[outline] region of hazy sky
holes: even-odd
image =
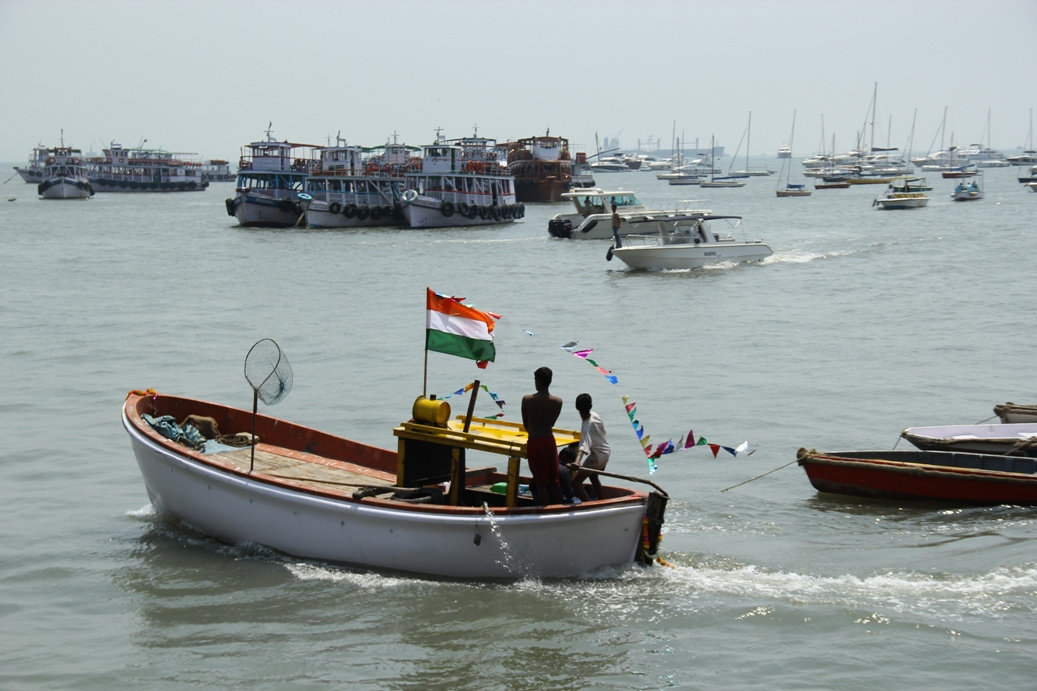
[[[63,127],[66,142],[88,151],[114,140],[129,147],[139,144],[235,160],[242,144],[262,138],[269,121],[277,138],[323,145],[338,132],[352,144],[377,145],[397,132],[402,143],[432,142],[438,126],[448,138],[478,132],[502,141],[550,131],[593,153],[596,138],[615,137],[628,149],[653,137],[668,149],[673,131],[707,147],[711,134],[733,154],[752,112],[751,153],[772,155],[789,137],[796,110],[795,154],[815,153],[835,135],[837,150],[851,149],[862,129],[867,143],[906,147],[917,110],[913,152],[926,153],[948,107],[946,143],[986,142],[988,114],[993,147],[1009,149],[1024,145],[1037,95],[1032,52],[1037,45],[1037,0],[677,0],[671,1],[349,0],[0,0],[0,161],[23,162],[37,143],[55,144]],[[873,136],[869,110],[876,82],[878,94]]]

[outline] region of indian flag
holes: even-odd
[[[494,360],[495,354],[492,333],[495,325],[493,316],[489,314],[461,304],[457,299],[439,294],[427,288],[426,343],[426,349],[456,356],[485,362]]]

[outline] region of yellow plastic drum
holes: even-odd
[[[450,416],[450,405],[444,400],[432,400],[420,395],[414,402],[412,412],[412,416],[415,422],[433,425],[440,427],[446,427]]]

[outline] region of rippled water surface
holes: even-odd
[[[877,187],[817,191],[807,199],[776,199],[774,178],[752,179],[744,189],[671,188],[648,172],[601,175],[601,186],[634,190],[646,201],[666,207],[691,196],[718,213],[742,215],[745,236],[769,242],[775,255],[759,265],[725,266],[690,272],[634,272],[604,258],[609,243],[549,239],[546,221],[563,206],[531,203],[521,224],[476,229],[321,231],[239,229],[223,208],[234,184],[216,184],[200,194],[100,195],[87,202],[39,202],[31,186],[8,181],[0,205],[0,320],[5,376],[0,481],[4,535],[0,557],[0,684],[6,688],[231,687],[278,688],[324,684],[362,688],[719,688],[1030,687],[1037,653],[1037,509],[870,502],[817,494],[794,462],[796,449],[891,449],[904,426],[979,423],[999,401],[1036,402],[1032,348],[1032,258],[1037,247],[1037,196],[1015,183],[1016,169],[988,171],[984,201],[952,204],[952,182],[934,178],[927,209],[893,212],[872,209]],[[241,369],[249,347],[261,337],[275,338],[292,362],[296,386],[272,414],[392,449],[391,427],[406,418],[422,386],[425,286],[499,313],[496,361],[483,371],[460,359],[430,354],[428,390],[444,396],[477,377],[504,400],[506,419],[519,420],[518,399],[532,389],[532,370],[548,364],[566,406],[561,425],[578,427],[574,396],[587,390],[606,423],[614,451],[609,471],[648,477],[648,465],[622,405],[627,394],[653,443],[693,434],[732,448],[747,440],[752,455],[711,454],[706,446],[660,458],[653,479],[672,495],[662,551],[670,567],[609,569],[574,580],[473,583],[432,580],[295,560],[254,545],[224,545],[153,514],[118,416],[126,391],[145,387],[248,407],[252,395]],[[620,380],[615,386],[558,345],[575,339]],[[497,411],[485,395],[476,413]]]

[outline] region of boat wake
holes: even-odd
[[[1012,610],[1037,615],[1037,605],[1032,596],[1037,584],[1037,562],[1008,567],[999,567],[983,574],[944,574],[909,571],[878,573],[866,576],[845,575],[821,575],[772,571],[755,566],[706,562],[676,564],[662,572],[670,584],[699,598],[709,595],[737,597],[757,601],[761,598],[800,606],[841,607],[929,617],[935,616],[951,620],[973,616],[1002,617]]]

